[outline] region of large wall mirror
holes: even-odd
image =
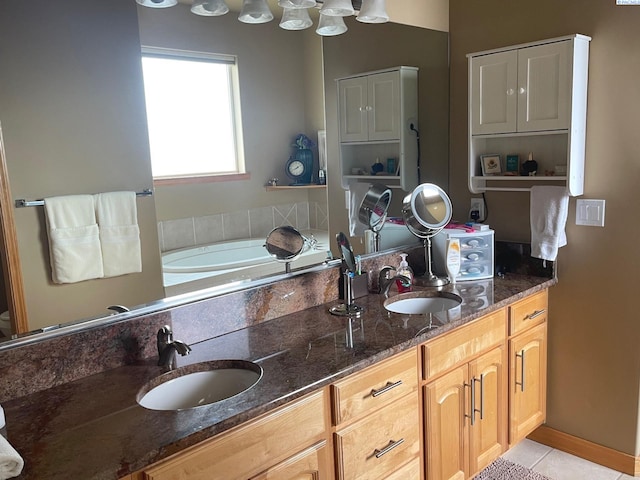
[[[140,55],[140,45],[238,55],[246,164],[251,178],[235,181],[154,187],[154,196],[138,198],[138,220],[141,230],[143,273],[66,285],[52,284],[44,213],[41,207],[13,209],[29,330],[108,315],[107,305],[141,306],[167,297],[161,267],[161,252],[197,244],[244,237],[265,238],[271,228],[284,224],[335,236],[336,231],[348,231],[343,191],[331,168],[338,172],[335,77],[399,65],[413,65],[420,68],[420,118],[423,179],[446,185],[448,137],[448,33],[397,24],[364,25],[347,18],[349,31],[342,36],[321,38],[311,29],[295,33],[278,28],[277,19],[265,25],[242,25],[233,12],[223,17],[209,18],[194,16],[185,3],[169,9],[147,9],[130,0],[68,0],[64,2],[3,0],[0,7],[0,118],[4,143],[4,155],[13,198],[38,199],[50,196],[152,188]],[[284,169],[294,136],[302,132],[316,140],[317,131],[326,130],[328,183],[326,188],[268,191],[264,185],[273,176],[288,184]],[[195,79],[188,85],[166,85],[171,88],[207,89]],[[194,126],[194,134],[207,135]]]

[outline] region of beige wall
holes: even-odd
[[[392,22],[432,29],[442,31],[449,31],[449,0],[393,0],[386,2],[386,10]]]
[[[284,186],[291,181],[284,173],[285,164],[292,152],[291,144],[297,133],[305,133],[315,141],[318,130],[324,128],[324,117],[321,66],[321,38],[311,30],[301,32],[287,31],[278,27],[275,21],[261,25],[249,25],[239,22],[235,13],[219,17],[204,17],[191,14],[188,5],[178,5],[169,9],[138,8],[141,43],[148,46],[237,55],[238,62],[246,169],[252,177],[248,180],[207,184],[163,186],[156,188],[156,205],[158,220],[165,220],[207,215],[272,205],[308,201],[308,190],[268,192],[263,188],[269,178],[277,177]],[[199,88],[206,94],[206,85],[198,85],[195,81],[189,88]],[[317,150],[314,154],[317,163]]]
[[[522,2],[450,0],[451,69],[451,149],[450,184],[456,218],[464,218],[468,209],[470,195],[467,189],[467,53],[580,32],[593,38],[590,48],[585,187],[584,198],[601,198],[607,201],[605,228],[575,226],[575,199],[571,199],[567,230],[568,246],[561,249],[558,258],[559,283],[550,294],[548,426],[635,456],[640,453],[638,441],[638,409],[640,374],[640,327],[636,304],[639,262],[635,253],[640,226],[635,222],[640,206],[638,191],[640,145],[637,140],[640,121],[639,57],[640,47],[640,6],[616,6],[615,1],[545,0]],[[496,230],[496,239],[531,240],[528,222],[529,202],[527,194],[490,192],[486,195],[490,212],[488,221]]]
[[[135,3],[127,0],[68,0],[64,2],[5,0],[0,5],[0,119],[3,128],[9,174],[13,197],[31,199],[64,194],[93,193],[116,190],[141,190],[152,186],[144,111]],[[52,285],[42,207],[16,209],[15,216],[30,327],[34,328],[107,313],[106,307],[113,304],[138,305],[162,296],[159,256],[153,198],[138,199],[138,213],[143,251],[143,273],[66,285]]]
[[[421,158],[421,179],[441,185],[446,188],[448,180],[448,111],[449,107],[448,92],[448,35],[443,32],[390,23],[372,26],[361,23],[352,18],[346,18],[349,31],[346,35],[325,38],[323,42],[327,126],[328,160],[329,164],[328,187],[330,233],[349,232],[347,211],[345,207],[345,195],[341,185],[338,142],[337,86],[335,80],[348,75],[402,65],[418,67],[419,113],[418,128],[420,132]],[[365,251],[360,238],[351,239],[354,251],[359,252]],[[398,202],[406,193],[399,189],[393,189],[394,205],[402,205]],[[399,206],[393,214],[400,215]]]

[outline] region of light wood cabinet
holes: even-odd
[[[490,190],[526,190],[534,183],[542,181],[566,185],[572,196],[583,194],[589,39],[582,34],[469,54],[469,187],[472,194]],[[480,158],[484,154],[499,155],[504,163],[507,154],[518,155],[521,161],[525,161],[530,151],[538,164],[536,177],[497,175],[489,178],[481,175]],[[566,165],[566,173],[545,177],[545,172],[554,170],[555,165]]]
[[[547,323],[547,292],[545,291],[513,304],[510,308],[510,327],[512,335],[509,341],[509,444],[513,445],[524,438],[545,421],[546,415]]]
[[[332,477],[330,475],[332,465],[331,458],[331,453],[325,441],[323,441],[254,477],[250,480],[327,480]]]
[[[425,404],[426,460],[427,478],[431,480],[440,479],[465,479],[478,472],[506,450],[506,400],[505,349],[499,346],[465,365],[459,367],[426,385],[424,394]]]
[[[337,476],[339,480],[365,479],[370,480],[387,479],[402,474],[401,478],[420,478],[421,472],[419,460],[421,454],[417,362],[417,351],[415,348],[337,382],[332,386],[333,416],[336,429],[334,438]]]
[[[340,162],[343,188],[348,189],[351,183],[361,181],[374,182],[382,182],[390,186],[399,186],[407,192],[418,185],[418,148],[416,132],[411,129],[419,130],[418,121],[418,69],[414,67],[401,66],[372,72],[364,72],[337,80],[340,153]],[[371,175],[371,166],[377,159],[383,164],[384,171],[375,175]],[[394,159],[396,168],[388,172],[386,161],[390,158]]]
[[[138,478],[145,480],[230,480],[234,479],[245,480],[272,466],[282,462],[308,447],[325,439],[328,426],[328,407],[325,388],[294,402],[247,424],[182,451],[178,454],[145,469]]]

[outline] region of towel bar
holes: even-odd
[[[44,200],[40,200],[28,201],[24,199],[15,199],[15,207],[18,208],[28,207],[43,206],[44,204]],[[141,197],[152,196],[154,192],[150,189],[145,189],[140,192],[136,192],[136,196]]]

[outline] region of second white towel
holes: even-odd
[[[21,473],[24,466],[24,460],[8,441],[0,434],[0,480],[2,480],[17,477]]]
[[[101,278],[103,274],[103,268],[98,227],[96,222],[93,197],[89,195],[72,195],[48,198],[44,200],[50,250],[50,257],[53,282],[60,284],[77,282],[90,279]]]
[[[565,229],[568,213],[569,198],[565,187],[555,186],[533,186],[531,190],[530,205],[531,249],[531,256],[545,260],[555,261],[559,248],[567,244]]]
[[[97,221],[99,226],[100,243],[102,251],[104,277],[112,277],[142,271],[140,235],[137,219],[136,192],[121,191],[105,193],[95,195],[95,204]]]

